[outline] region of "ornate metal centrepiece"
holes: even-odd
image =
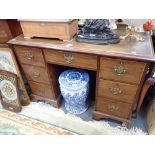
[[[83,27],[77,35],[76,41],[77,40],[79,42],[89,43],[96,44],[114,44],[119,43],[120,40],[119,40],[118,36],[113,33],[110,29],[110,23],[108,19],[86,19]]]
[[[89,88],[89,76],[87,72],[83,70],[77,69],[70,69],[70,70],[63,71],[59,77],[59,81],[61,93],[65,101],[65,105],[66,109],[69,113],[75,114],[79,114],[83,113],[87,110],[88,106],[88,103],[86,102],[87,96],[88,98]]]
[[[22,108],[21,105],[19,97],[19,93],[17,79],[17,75],[13,73],[7,71],[1,70],[0,71],[0,102],[3,106],[5,108],[8,110],[11,110],[15,112],[20,112]]]
[[[124,36],[120,36],[120,39],[125,39],[129,37],[137,40],[138,41],[144,41],[144,39],[142,35],[138,34],[139,31],[143,31],[143,24],[147,21],[149,20],[147,19],[123,19],[123,22],[129,26],[126,28],[126,34]]]

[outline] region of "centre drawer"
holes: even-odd
[[[135,85],[127,84],[118,82],[114,82],[112,81],[99,79],[98,94],[98,96],[105,97],[111,99],[120,101],[128,103],[132,103],[134,102],[137,89],[137,86]]]
[[[102,78],[110,80],[116,80],[122,82],[137,84],[139,83],[143,74],[144,70],[146,66],[146,63],[134,61],[123,60],[119,59],[105,58],[102,57],[100,60],[100,70],[99,74],[100,78]]]
[[[25,75],[28,81],[29,80],[39,82],[45,83],[49,84],[50,83],[47,71],[45,68],[35,66],[25,65],[22,64],[22,67],[24,71]]]
[[[38,66],[45,67],[45,64],[43,56],[42,50],[38,48],[33,48],[27,47],[15,46],[15,52],[17,56],[19,61],[20,61],[20,63],[33,65]]]
[[[96,70],[97,70],[97,56],[94,56],[85,54],[81,54],[69,52],[64,52],[56,50],[51,50],[45,49],[44,52],[46,61],[50,63],[60,64],[72,67],[80,67],[85,69]]]
[[[102,112],[105,113],[111,114],[115,116],[123,117],[124,118],[128,118],[130,115],[131,110],[132,112],[131,108],[131,105],[129,104],[123,103],[119,101],[119,102],[114,100],[106,99],[103,97],[98,97],[98,100],[96,106],[96,111]]]

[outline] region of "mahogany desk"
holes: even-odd
[[[136,111],[138,112],[141,106],[142,102],[147,90],[152,83],[147,84],[147,80],[151,74],[152,70],[155,60],[155,56],[153,48],[152,43],[151,37],[147,34],[144,35],[145,41],[143,42],[137,42],[133,40],[122,40],[119,44],[109,45],[96,45],[76,42],[75,39],[68,41],[64,41],[45,39],[34,38],[32,39],[25,39],[22,35],[17,37],[13,39],[8,42],[10,46],[14,51],[18,61],[22,68],[24,72],[27,79],[32,92],[31,96],[33,100],[42,99],[48,101],[55,107],[60,107],[60,99],[61,97],[58,82],[58,77],[61,71],[58,66],[63,66],[72,67],[90,70],[95,72],[96,77],[95,98],[95,111],[93,111],[93,118],[97,120],[103,118],[111,118],[120,121],[124,124],[122,125],[129,126],[132,115],[134,105],[137,101],[137,107]]]

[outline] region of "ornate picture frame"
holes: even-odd
[[[22,105],[26,105],[30,104],[30,99],[25,87],[22,76],[21,77],[20,71],[15,58],[13,51],[9,48],[0,48],[0,70],[3,70],[8,71],[17,75],[18,79],[18,84],[19,92],[20,100]]]
[[[19,95],[18,82],[17,78],[18,78],[16,74],[6,71],[0,70],[0,98],[2,106],[6,109],[9,110],[16,112],[20,112],[22,108],[20,101]]]

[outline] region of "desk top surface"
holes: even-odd
[[[104,45],[97,45],[84,43],[80,43],[75,40],[75,38],[69,41],[64,41],[49,39],[42,39],[38,38],[28,39],[24,38],[23,35],[21,35],[13,39],[8,42],[10,44],[18,45],[35,47],[52,49],[64,51],[70,51],[80,53],[85,53],[89,54],[105,56],[121,58],[129,59],[133,59],[143,61],[151,61],[155,62],[155,55],[153,47],[152,40],[150,35],[145,33],[146,34],[141,34],[143,35],[145,40],[143,42],[132,40],[127,39],[125,40],[121,40],[120,43],[116,44]]]

